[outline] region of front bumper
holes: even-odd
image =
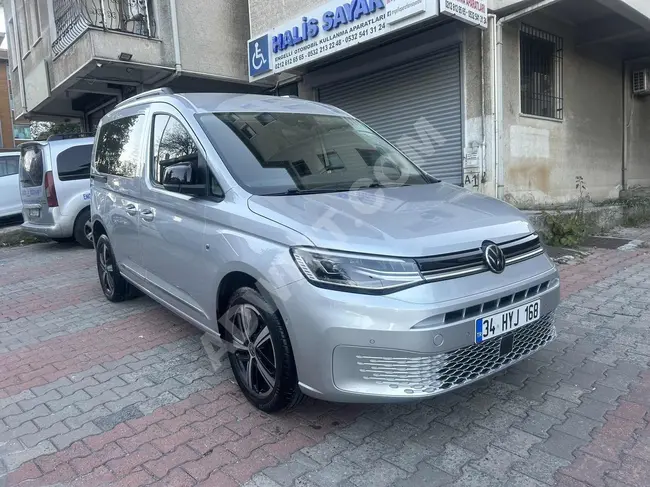
[[[373,296],[340,292],[317,288],[303,280],[288,285],[280,307],[291,339],[301,390],[307,394],[324,400],[347,402],[389,402],[429,397],[465,385],[499,371],[530,355],[555,338],[554,313],[560,301],[558,272],[546,256],[542,255],[510,267],[501,275],[485,273],[453,280],[426,284],[386,296]],[[500,350],[501,336],[478,345],[474,343],[476,317],[492,314],[536,299],[540,300],[540,320],[502,336],[513,336],[512,349]]]

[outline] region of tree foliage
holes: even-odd
[[[37,121],[39,122],[32,122],[30,128],[32,137],[36,140],[46,140],[51,135],[77,133],[81,132],[81,127],[79,123],[73,122],[57,122],[59,123]]]

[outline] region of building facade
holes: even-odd
[[[249,0],[251,39],[249,43],[249,70],[252,82],[296,83],[300,96],[336,105],[363,119],[437,177],[527,207],[576,199],[576,178],[582,178],[592,199],[618,198],[621,190],[649,185],[650,161],[648,156],[650,101],[641,90],[633,94],[633,78],[638,81],[650,64],[650,3],[642,0],[457,0],[311,1],[287,0],[279,6],[262,0]],[[252,65],[256,44],[262,46],[270,61],[261,70]]]
[[[55,121],[66,119],[80,119],[88,131],[92,131],[102,116],[121,100],[144,90],[163,85],[180,90],[206,90],[249,91],[256,88],[249,85],[246,69],[246,41],[248,37],[247,3],[237,0],[221,0],[188,2],[175,0],[5,0],[4,5],[11,62],[11,82],[19,89],[14,92],[16,117]]]
[[[11,58],[11,80],[16,87],[16,114],[35,119],[81,118],[89,131],[120,100],[148,88],[165,85],[180,91],[242,91],[291,95],[331,103],[362,119],[432,174],[444,180],[527,207],[570,201],[576,197],[576,178],[582,178],[592,199],[618,198],[621,191],[650,186],[650,161],[648,154],[650,116],[650,1],[637,0],[285,0],[281,2],[228,0],[185,2],[172,0],[5,0]]]

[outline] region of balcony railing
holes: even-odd
[[[52,49],[56,56],[69,46],[84,32],[90,27],[96,27],[107,30],[133,34],[146,37],[154,37],[156,33],[156,27],[154,17],[151,13],[151,0],[54,0],[54,15],[56,31],[56,37],[52,44]]]

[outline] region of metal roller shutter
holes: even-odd
[[[459,47],[455,47],[372,74],[325,86],[319,89],[319,98],[321,102],[337,106],[363,121],[400,149],[423,169],[436,177],[448,182],[462,184],[462,140],[460,60]]]

